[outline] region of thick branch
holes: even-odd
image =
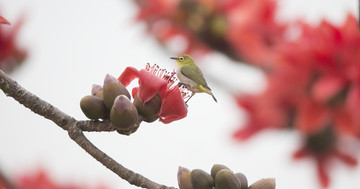
[[[52,121],[57,125],[66,130],[67,130],[67,126],[69,122],[73,122],[76,120],[70,116],[69,116],[58,109],[47,102],[41,99],[35,95],[29,92],[22,87],[15,81],[10,78],[0,69],[0,87],[6,95],[13,98],[21,104],[28,108],[35,113],[40,115]]]
[[[93,131],[100,132],[105,131],[109,132],[116,131],[116,130],[115,126],[110,123],[112,122],[105,120],[107,121],[97,121],[85,120],[83,121],[76,121],[76,126],[80,128],[83,131]]]
[[[131,184],[144,188],[159,189],[166,189],[170,188],[156,183],[146,178],[139,174],[127,169],[118,163],[106,154],[100,150],[88,140],[80,129],[75,125],[73,125],[69,130],[69,136],[80,146],[88,153],[94,158],[100,162],[109,169],[111,170],[125,180],[126,180]],[[106,162],[108,163],[103,163]]]
[[[126,180],[131,184],[144,188],[159,189],[174,189],[174,188],[158,184],[141,175],[130,170],[118,163],[99,149],[87,139],[83,133],[83,131],[116,131],[115,127],[108,121],[78,121],[58,109],[52,105],[29,92],[9,77],[0,69],[0,87],[6,95],[11,97],[35,113],[44,117],[50,120],[63,129],[68,131],[69,136],[73,140],[82,148],[94,158],[97,160],[120,177]]]

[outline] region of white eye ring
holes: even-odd
[[[179,57],[179,61],[184,61],[184,57]]]

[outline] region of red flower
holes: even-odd
[[[161,0],[149,0],[138,3],[140,8],[137,19],[146,22],[150,33],[156,37],[161,44],[166,44],[176,37],[181,37],[182,44],[184,47],[183,52],[192,52],[192,54],[203,54],[209,51],[209,48],[219,51],[235,59],[244,59],[256,64],[264,64],[271,55],[271,48],[276,45],[279,41],[282,41],[286,26],[275,22],[275,15],[276,1],[270,0],[260,0],[256,1],[248,0],[229,0],[225,1],[207,0],[195,0],[191,1],[185,0],[173,0],[169,1]]]
[[[51,179],[49,175],[44,170],[40,170],[34,173],[28,173],[24,175],[18,177],[15,184],[17,188],[26,189],[85,189],[89,188],[96,189],[106,189],[107,187],[101,185],[94,187],[93,185],[92,187],[85,185],[66,184],[62,183],[62,184],[58,183]]]
[[[15,42],[18,32],[22,24],[22,20],[19,21],[9,28],[7,27],[9,26],[4,26],[0,23],[0,69],[4,70],[6,72],[12,71],[18,64],[22,63],[22,62],[26,56],[26,52],[18,47]],[[2,19],[4,19],[1,17],[0,20],[3,22],[6,22],[6,20],[1,20]]]
[[[358,163],[356,158],[346,153],[337,145],[336,141],[337,139],[335,134],[331,127],[326,127],[316,133],[306,136],[305,145],[293,153],[293,158],[297,160],[298,159],[304,158],[309,156],[315,160],[317,173],[321,184],[324,188],[330,185],[330,179],[328,174],[330,166],[335,158],[348,165],[352,167],[356,166]]]
[[[0,24],[6,24],[10,25],[10,22],[9,22],[4,18],[1,16],[0,17]]]
[[[247,111],[249,118],[244,127],[234,133],[236,139],[245,139],[252,134],[264,129],[291,127],[304,135],[306,139],[305,146],[296,153],[295,157],[299,157],[303,154],[309,155],[316,159],[319,176],[322,186],[327,186],[330,181],[327,172],[328,159],[335,157],[342,159],[345,163],[356,165],[355,159],[340,152],[339,140],[349,136],[360,138],[360,66],[359,61],[360,57],[360,37],[357,20],[350,14],[344,24],[338,28],[324,20],[319,26],[313,27],[304,23],[300,23],[301,32],[300,36],[292,41],[285,41],[276,45],[273,49],[266,74],[269,83],[263,94],[238,97],[239,105]],[[320,136],[324,140],[314,140]]]
[[[270,0],[259,0],[255,1],[251,0],[244,0],[240,1],[236,0],[230,0],[227,2],[233,6],[228,6],[223,10],[223,14],[225,15],[227,22],[225,38],[228,43],[232,46],[234,52],[250,63],[262,66],[268,66],[266,64],[271,56],[272,47],[276,46],[278,43],[283,41],[283,35],[287,26],[275,22],[275,13],[277,2]]]
[[[175,73],[170,73],[163,69],[159,69],[156,65],[152,67],[147,63],[146,69],[141,69],[140,71],[132,67],[127,67],[118,79],[124,86],[128,86],[135,78],[139,78],[139,87],[134,88],[132,91],[132,96],[138,95],[142,103],[144,104],[154,97],[157,93],[159,95],[162,101],[160,111],[158,114],[162,123],[167,123],[184,118],[187,114],[187,108],[184,102],[184,98],[186,98],[187,94],[180,90],[178,86],[174,84],[176,78],[174,76]]]
[[[184,4],[182,0],[149,0],[145,1],[138,1],[139,11],[137,16],[137,20],[144,21],[146,22],[148,31],[150,34],[155,36],[159,42],[163,45],[169,44],[172,40],[177,39],[181,39],[181,44],[176,44],[178,45],[177,49],[182,52],[177,52],[180,54],[192,52],[192,54],[202,54],[208,51],[208,50],[193,34],[191,30],[185,25],[183,25],[183,20],[186,19],[186,12],[184,12],[183,6]]]

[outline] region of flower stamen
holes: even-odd
[[[176,76],[176,73],[174,69],[172,72],[170,72],[165,69],[160,69],[160,67],[156,64],[155,63],[152,67],[150,64],[151,63],[147,63],[145,67],[145,70],[149,71],[151,73],[161,79],[162,79],[167,82],[168,88],[172,88],[177,86],[179,82],[179,80]],[[185,86],[181,85],[179,87],[181,94],[182,97],[184,101],[188,98],[190,97],[190,92]]]

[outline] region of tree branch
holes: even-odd
[[[108,121],[79,121],[61,111],[57,108],[21,87],[18,83],[9,77],[0,69],[0,88],[6,95],[11,97],[35,113],[44,117],[50,120],[63,129],[68,131],[69,136],[73,140],[90,155],[120,177],[133,185],[144,188],[159,189],[176,189],[173,187],[168,187],[154,182],[141,175],[130,170],[118,163],[99,149],[87,139],[83,133],[83,131],[116,131],[115,127]]]

